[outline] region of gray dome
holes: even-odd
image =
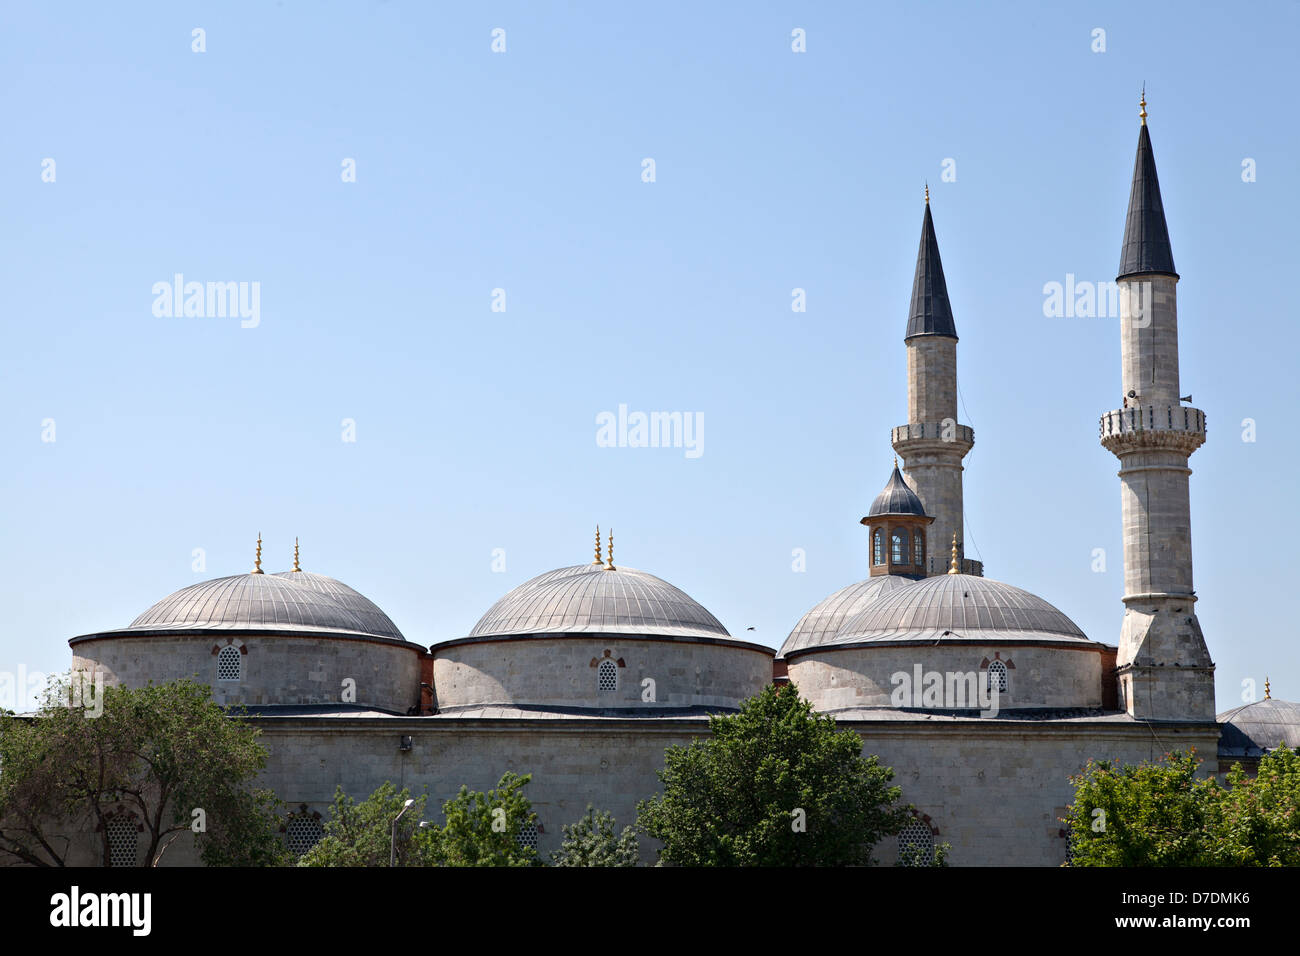
[[[1223,725],[1218,751],[1220,756],[1259,756],[1283,743],[1293,749],[1300,748],[1300,704],[1266,698],[1233,709],[1219,715],[1216,720]]]
[[[587,633],[612,633],[655,636],[727,638],[729,633],[711,613],[679,589],[644,571],[620,567],[612,571],[594,563],[555,570],[534,578],[513,589],[493,605],[470,632],[469,637]]]
[[[172,593],[136,618],[127,630],[275,630],[289,632],[344,633],[404,640],[400,631],[377,606],[352,589],[334,579],[304,571],[270,575],[249,573],[202,582]]]
[[[982,577],[959,574],[944,574],[909,583],[872,602],[868,607],[845,624],[830,643],[840,644],[883,641],[939,640],[1089,642],[1083,632],[1058,609],[1027,591]]]
[[[801,618],[780,649],[777,656],[784,656],[789,652],[830,642],[845,622],[855,616],[878,598],[900,586],[910,584],[913,580],[897,575],[879,575],[857,582],[837,591],[816,605]]]
[[[926,516],[923,504],[918,496],[908,487],[895,462],[893,473],[882,492],[875,499],[868,513],[868,517],[883,515],[907,515]]]

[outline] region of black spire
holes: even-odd
[[[957,337],[928,199],[928,188],[927,197],[905,340],[922,335]]]
[[[1124,234],[1118,278],[1140,274],[1158,273],[1176,275],[1149,133],[1144,114],[1140,131]]]

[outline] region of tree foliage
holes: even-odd
[[[1238,763],[1228,774],[1228,787],[1223,787],[1212,777],[1195,778],[1199,762],[1192,751],[1167,753],[1162,763],[1118,766],[1106,761],[1090,761],[1083,773],[1073,778],[1075,797],[1067,818],[1074,866],[1300,866],[1300,754],[1282,746],[1260,759],[1257,777],[1249,777]]]
[[[386,782],[359,804],[338,788],[324,828],[325,837],[299,860],[299,866],[354,867],[387,866],[395,843],[397,866],[531,866],[539,863],[535,848],[519,843],[520,829],[537,818],[522,790],[532,777],[507,772],[496,787],[486,792],[471,791],[463,785],[457,795],[443,804],[444,824],[420,823],[428,797],[419,795],[397,824],[395,842],[393,825],[408,798],[412,799],[407,789],[398,792],[392,782]]]
[[[639,860],[639,849],[634,827],[625,827],[621,833],[616,833],[616,823],[612,814],[595,808],[589,804],[583,817],[575,823],[562,825],[563,838],[561,849],[552,855],[552,865],[567,867],[625,867],[636,866]]]
[[[854,732],[836,730],[834,718],[815,714],[793,685],[770,687],[744,702],[739,714],[710,717],[710,737],[666,751],[662,794],[639,804],[638,827],[664,843],[659,862],[681,865],[867,865],[875,863],[871,851],[883,837],[897,833],[910,818],[909,808],[898,804],[901,789],[889,785],[894,771],[880,765],[876,756],[862,757],[862,739]]]
[[[134,688],[104,686],[101,712],[70,705],[69,678],[56,683],[36,716],[0,715],[0,857],[36,865],[68,866],[75,839],[89,831],[95,833],[102,865],[111,865],[108,820],[124,814],[145,837],[145,865],[156,865],[168,848],[188,831],[193,834],[203,862],[209,865],[271,865],[284,860],[275,796],[248,786],[265,765],[267,753],[258,741],[258,731],[212,702],[208,686],[185,680]]]

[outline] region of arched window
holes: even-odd
[[[934,860],[934,847],[933,834],[930,826],[919,820],[913,820],[902,829],[898,836],[898,866],[929,866]]]
[[[294,816],[286,826],[286,843],[290,852],[299,857],[311,850],[324,836],[322,823],[319,819],[308,816]]]
[[[241,679],[242,663],[242,656],[239,649],[233,645],[227,645],[220,650],[217,656],[217,681],[237,681]]]
[[[138,832],[134,819],[124,814],[117,814],[106,821],[105,826],[109,845],[110,867],[133,867],[137,865],[137,846]]]
[[[529,848],[536,851],[538,847],[539,837],[539,828],[535,822],[528,822],[521,826],[517,835],[517,842],[520,849]]]
[[[914,531],[913,541],[914,559],[912,563],[918,567],[924,567],[924,532],[919,529]]]
[[[1005,693],[1008,688],[1008,672],[1005,664],[999,660],[994,660],[989,665],[988,669],[987,686],[989,691],[996,690],[1001,693]]]
[[[907,530],[899,528],[892,531],[892,563],[899,565],[908,564],[910,553]]]
[[[598,666],[598,690],[603,691],[617,691],[618,683],[617,664],[611,659],[603,659]]]
[[[873,562],[876,566],[885,564],[884,553],[884,533],[883,529],[877,529],[874,534],[873,549]]]

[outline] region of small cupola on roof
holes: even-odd
[[[1118,278],[1146,274],[1164,274],[1177,276],[1163,206],[1149,130],[1146,122],[1145,95],[1143,90],[1140,116],[1141,120],[1138,144],[1125,227]]]
[[[928,185],[925,194],[925,205],[922,234],[919,247],[905,341],[918,336],[940,336],[958,339],[938,246],[929,200]]]
[[[884,488],[874,501],[867,515],[860,522],[868,527],[871,544],[870,576],[895,575],[918,578],[924,576],[927,557],[927,527],[936,519],[926,513],[922,501],[906,483],[895,460],[892,475]]]

